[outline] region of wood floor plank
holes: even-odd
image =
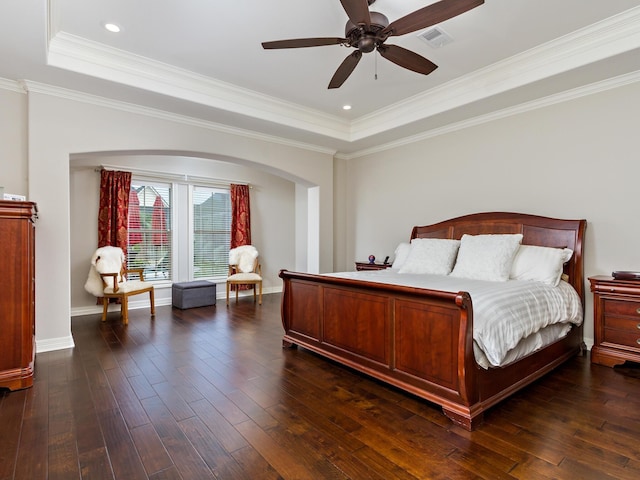
[[[277,421],[272,417],[270,413],[255,402],[241,390],[235,390],[226,394],[226,397],[236,405],[250,418],[264,430],[277,425]]]
[[[14,475],[16,479],[43,480],[47,479],[48,461],[48,383],[47,368],[44,362],[38,362],[38,374],[34,380],[35,388],[26,390],[27,395],[15,471]],[[0,426],[5,424],[0,418]]]
[[[184,480],[184,477],[182,477],[175,466],[169,468],[154,474],[149,477],[150,480]]]
[[[167,382],[153,384],[153,387],[159,397],[163,402],[166,407],[177,421],[178,421],[193,417],[195,415],[193,411],[182,397],[179,392],[173,388],[174,387]]]
[[[198,417],[211,431],[215,433],[217,440],[223,445],[227,452],[232,453],[247,446],[247,442],[244,438],[224,416],[218,411],[216,407],[206,400],[201,400],[190,405],[196,413]]]
[[[115,410],[99,412],[99,419],[104,438],[106,448],[108,452],[115,478],[120,479],[134,480],[147,478],[142,462],[133,442],[125,421],[118,409],[113,409]]]
[[[213,474],[199,455],[187,438],[171,413],[159,397],[152,397],[147,399],[143,400],[143,404],[161,441],[181,476],[188,478],[211,479],[215,478]]]
[[[16,461],[18,454],[18,449],[25,405],[27,398],[27,392],[23,390],[10,393],[6,392],[2,394],[2,400],[0,403],[0,425],[2,425],[2,433],[0,436],[0,478],[12,478],[16,465]]]
[[[279,474],[254,448],[248,445],[248,446],[234,452],[233,456],[241,467],[246,476],[240,477],[235,477],[231,476],[227,477],[221,476],[220,480],[228,478],[230,479],[239,478],[262,480],[283,480],[284,477]]]
[[[217,478],[241,478],[248,475],[237,462],[230,453],[228,453],[212,431],[208,429],[204,423],[197,417],[193,417],[180,422],[180,426],[190,442]]]
[[[65,432],[54,435],[50,435],[48,439],[48,479],[55,480],[65,480],[77,478],[81,478],[78,456],[75,447],[75,440],[73,431]]]
[[[118,407],[124,418],[129,429],[131,429],[149,423],[150,421],[140,401],[133,390],[125,374],[118,368],[113,368],[105,371],[106,376],[117,403]]]
[[[131,432],[132,439],[140,457],[146,472],[150,476],[172,467],[173,463],[164,446],[153,426],[149,423],[132,429]]]
[[[213,384],[208,376],[209,370],[200,366],[195,366],[197,367],[185,373],[185,375],[190,381],[202,394],[205,399],[210,403],[215,406],[216,410],[222,414],[227,421],[233,425],[239,423],[246,421],[249,417],[234,403],[228,398]]]
[[[101,447],[94,450],[86,451],[80,454],[79,455],[79,460],[81,475],[82,480],[113,480],[114,476],[111,466],[109,456],[105,447]]]
[[[128,381],[131,387],[139,400],[140,400],[158,395],[145,375],[141,374],[136,376],[128,377]]]
[[[290,478],[309,479],[317,478],[316,473],[300,462],[300,460],[289,451],[281,446],[277,441],[272,438],[262,429],[251,420],[236,425],[236,428],[245,439],[283,478],[288,479]]]
[[[300,410],[293,411],[282,406],[276,406],[269,410],[278,421],[280,425],[286,425],[288,431],[299,438],[300,444],[309,446],[312,451],[316,451],[331,462],[340,472],[344,472],[347,478],[367,479],[385,479],[386,477],[374,471],[351,453],[364,446],[361,442],[356,441],[330,421],[324,419],[320,416],[307,413],[304,417],[297,415]]]

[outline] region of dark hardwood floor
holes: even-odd
[[[27,390],[0,393],[0,479],[47,479],[377,479],[585,479],[640,478],[640,368],[614,369],[590,365],[589,357],[579,357],[492,409],[478,430],[470,433],[450,423],[437,407],[334,364],[304,350],[281,349],[280,295],[265,295],[262,307],[245,298],[227,308],[220,300],[217,306],[182,311],[159,306],[155,321],[149,319],[148,310],[132,310],[128,327],[121,326],[116,312],[103,324],[99,314],[72,318],[75,349],[37,354],[35,385]]]

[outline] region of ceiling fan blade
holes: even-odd
[[[356,25],[363,25],[370,26],[371,20],[367,0],[340,0],[345,11],[351,22]]]
[[[434,71],[438,67],[434,63],[423,57],[411,51],[396,45],[380,45],[378,48],[380,55],[384,58],[404,68],[426,75]]]
[[[398,36],[413,32],[437,24],[454,17],[483,4],[485,0],[442,0],[413,12],[389,24],[381,33],[391,36]]]
[[[294,48],[311,47],[347,43],[347,40],[343,38],[333,37],[327,38],[308,38],[263,42],[262,45],[264,49],[277,49]]]
[[[355,50],[352,54],[346,57],[346,58],[338,68],[335,73],[330,82],[328,88],[330,89],[339,88],[346,80],[351,74],[359,62],[362,56],[362,52],[359,50]]]

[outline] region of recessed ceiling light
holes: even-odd
[[[343,110],[350,110],[352,108],[351,105],[345,105],[341,108],[343,108]]]
[[[104,28],[110,32],[114,33],[118,33],[121,31],[121,27],[114,23],[111,23],[107,22],[103,24]]]

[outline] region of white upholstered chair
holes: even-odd
[[[155,316],[154,287],[152,283],[144,281],[143,269],[127,269],[124,254],[121,248],[108,246],[98,248],[92,257],[90,270],[85,289],[97,297],[103,297],[103,308],[102,321],[106,320],[109,298],[118,298],[121,303],[121,317],[124,325],[128,324],[128,297],[149,292],[151,316]],[[128,275],[137,276],[138,280],[132,280]]]
[[[262,301],[262,285],[261,266],[259,262],[259,254],[256,247],[249,245],[240,246],[230,250],[229,255],[229,271],[226,286],[226,304],[229,305],[229,295],[231,286],[235,286],[236,304],[238,301],[238,290],[240,285],[248,285],[253,288],[254,303],[256,299],[256,287],[259,291],[258,303],[261,305]]]

